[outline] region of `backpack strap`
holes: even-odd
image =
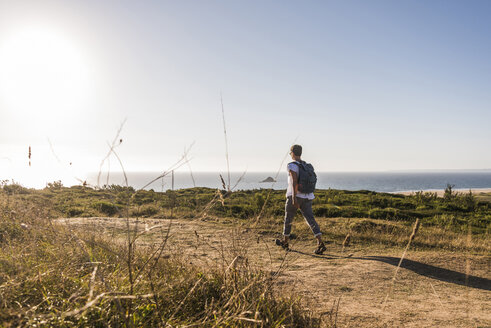
[[[296,164],[298,166],[299,170],[298,174],[297,175],[297,183],[300,179],[300,169],[303,169],[305,172],[305,168],[304,166],[305,162],[303,161],[299,162],[295,161],[288,163],[291,164]]]
[[[306,162],[304,161],[299,162],[295,161],[288,163],[291,164],[295,164],[300,168],[304,169],[305,171],[305,166],[304,166]]]

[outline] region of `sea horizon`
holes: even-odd
[[[398,171],[365,172],[361,171],[351,172],[326,171],[317,172],[317,189],[369,190],[380,192],[396,192],[424,190],[441,190],[450,185],[455,189],[478,189],[491,188],[491,170],[484,169],[478,170]],[[128,185],[138,189],[153,189],[157,191],[163,191],[171,189],[182,189],[196,187],[223,188],[223,184],[220,177],[221,174],[227,189],[229,184],[233,190],[272,189],[281,190],[287,188],[287,172],[230,172],[230,184],[227,172],[198,172],[182,171],[174,172],[174,185],[172,185],[172,172],[167,173],[163,178],[157,178],[164,173],[147,171],[132,171],[126,173],[128,180]],[[98,183],[98,172],[92,172],[87,175],[86,180],[88,184],[101,186],[107,184],[125,185],[123,172],[101,172]],[[268,178],[276,178],[276,182],[261,182]]]

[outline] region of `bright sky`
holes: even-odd
[[[75,176],[83,177],[87,171],[97,171],[121,122],[127,119],[121,134],[123,142],[117,151],[128,171],[162,171],[176,161],[190,144],[195,143],[189,155],[194,171],[226,171],[220,97],[223,93],[232,171],[276,171],[294,138],[304,146],[304,159],[312,162],[318,171],[366,171],[432,169],[472,169],[491,168],[491,7],[490,1],[199,1],[44,1],[0,0],[0,180],[13,178],[26,184]],[[28,166],[28,145],[32,146],[32,166]],[[118,170],[117,163],[113,157],[110,169]]]

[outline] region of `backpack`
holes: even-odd
[[[303,161],[299,163],[295,161],[290,163],[296,164],[299,168],[298,181],[298,191],[302,193],[310,193],[314,192],[317,180],[316,174],[312,165]]]

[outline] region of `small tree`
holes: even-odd
[[[48,182],[46,188],[50,189],[51,190],[61,190],[63,188],[63,184],[62,184],[61,180],[56,180],[58,181],[54,181],[49,183]]]
[[[472,190],[469,190],[469,193],[464,196],[463,198],[463,202],[466,209],[466,210],[471,212],[475,210],[477,206],[477,200],[473,193],[472,194]]]
[[[453,191],[453,187],[456,185],[447,184],[447,186],[444,191],[444,197],[443,197],[445,201],[451,201],[455,196],[455,192]]]

